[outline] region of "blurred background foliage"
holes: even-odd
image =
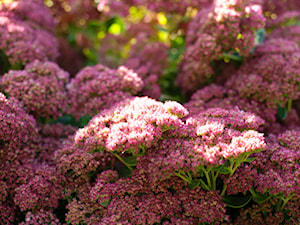
[[[184,97],[178,88],[174,83],[176,78],[178,67],[183,55],[185,48],[185,33],[188,23],[197,13],[196,9],[188,9],[185,15],[168,14],[163,12],[156,13],[143,6],[133,6],[129,7],[127,16],[108,13],[97,9],[98,0],[78,0],[72,1],[64,0],[44,0],[45,4],[49,7],[55,16],[57,22],[56,31],[62,45],[61,55],[58,61],[61,67],[69,71],[73,76],[84,66],[90,66],[101,63],[110,67],[115,67],[124,64],[129,55],[131,46],[137,42],[134,32],[134,26],[144,25],[146,29],[151,29],[152,35],[149,41],[156,42],[160,42],[166,45],[168,49],[169,61],[168,67],[163,72],[159,79],[159,83],[162,91],[161,100],[173,99],[184,103]],[[107,46],[108,42],[110,46]]]

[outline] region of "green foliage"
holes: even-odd
[[[239,195],[227,195],[223,196],[223,202],[227,204],[227,206],[234,208],[241,208],[245,206],[251,201],[252,197],[250,193],[246,193],[245,195],[237,194]]]
[[[225,165],[224,164],[217,167],[215,167],[214,166],[213,171],[219,172],[218,173],[226,175],[224,174],[230,174],[231,172],[230,168],[229,168]]]
[[[137,160],[135,156],[129,156],[122,158],[124,163],[127,165],[132,166],[136,166]]]
[[[195,189],[196,188],[201,184],[201,180],[192,180],[192,182],[188,184],[188,187],[191,189]]]
[[[255,34],[256,34],[255,37],[255,44],[258,45],[262,43],[263,43],[264,40],[266,35],[266,30],[264,29],[260,29],[258,30],[257,30]]]
[[[287,112],[288,112],[286,108],[287,107],[284,107],[278,106],[277,111],[277,115],[279,119],[284,120],[287,116]]]
[[[268,193],[260,194],[262,193],[256,192],[258,193],[254,192],[251,192],[253,201],[255,201],[255,202],[260,204],[270,199],[271,197],[272,196]]]
[[[41,117],[39,118],[39,122],[43,124],[53,124],[60,123],[66,125],[71,125],[75,127],[82,128],[87,125],[90,120],[92,117],[88,115],[83,116],[78,120],[76,120],[74,116],[70,114],[69,114],[61,116],[57,119]]]
[[[87,125],[90,120],[92,117],[88,115],[83,116],[77,121],[73,116],[69,114],[70,115],[64,115],[56,120],[51,121],[50,123],[52,124],[57,123],[61,123],[65,125],[71,125],[76,127],[81,128]]]
[[[181,92],[181,90],[177,87],[175,83],[176,77],[178,73],[178,67],[181,60],[184,52],[185,50],[185,42],[183,37],[178,35],[175,35],[174,37],[170,39],[170,42],[171,46],[169,52],[169,67],[164,71],[163,76],[160,77],[159,82],[162,91],[162,95],[160,99],[162,101],[168,100],[172,100],[177,101],[182,103],[185,102],[185,98]]]

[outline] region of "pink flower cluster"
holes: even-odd
[[[199,189],[189,190],[185,184],[175,177],[164,184],[157,185],[149,182],[146,178],[143,170],[135,170],[131,178],[121,178],[115,181],[116,174],[112,171],[105,171],[100,174],[94,187],[90,189],[90,201],[97,201],[97,204],[93,204],[94,207],[92,208],[86,204],[85,195],[80,196],[79,201],[75,199],[68,205],[69,211],[67,215],[67,220],[77,224],[84,221],[88,224],[92,224],[93,220],[97,215],[103,217],[97,219],[98,223],[107,224],[121,223],[124,224],[149,224],[160,223],[165,220],[164,224],[172,224],[181,221],[187,223],[215,222],[222,221],[225,217],[225,204],[221,202],[221,196],[215,191],[207,192]],[[205,210],[199,206],[206,204]],[[173,189],[174,193],[170,190]],[[92,214],[88,216],[85,215]]]
[[[44,61],[48,60],[52,61],[56,59],[58,55],[58,43],[53,33],[54,27],[54,19],[45,5],[38,1],[29,2],[25,0],[18,1],[13,1],[10,3],[0,3],[0,48],[8,58],[12,68],[19,68],[36,59]]]
[[[54,159],[55,153],[56,153],[58,149],[62,149],[66,144],[72,142],[72,138],[78,127],[74,127],[70,125],[65,125],[58,123],[55,124],[47,124],[43,125],[39,124],[40,132],[39,130],[40,136],[39,147],[37,150],[37,159],[40,163],[45,162],[47,162],[49,166],[50,165],[56,165],[56,161]]]
[[[121,65],[118,69],[111,69],[103,65],[99,64],[94,66],[82,69],[71,81],[67,86],[69,99],[71,104],[69,111],[75,118],[79,119],[81,116],[88,115],[92,116],[104,109],[112,106],[116,103],[138,93],[143,88],[143,82],[139,76],[133,71]]]
[[[280,135],[274,140],[270,140],[268,144],[266,152],[259,153],[255,165],[259,172],[257,180],[256,179],[257,190],[263,193],[268,192],[271,194],[276,195],[281,192],[285,197],[289,197],[293,193],[299,196],[300,192],[300,188],[299,185],[300,181],[299,170],[300,166],[299,163],[300,159],[299,148],[299,131],[293,130],[289,130]]]
[[[1,150],[1,158],[5,158],[4,156],[9,153],[8,151],[9,149],[13,150],[13,149],[17,150],[19,148],[24,144],[34,141],[37,137],[38,133],[36,122],[33,117],[27,114],[23,108],[23,106],[16,98],[12,97],[8,99],[4,96],[4,94],[0,92],[0,135],[1,147],[0,152]]]
[[[49,10],[42,1],[38,0],[31,0],[30,2],[26,0],[20,0],[16,1],[12,1],[8,3],[4,3],[6,2],[0,4],[0,11],[2,12],[14,14],[14,16],[19,18],[20,20],[32,22],[38,25],[42,28],[45,29],[45,28],[50,31],[54,31],[55,26],[55,22],[54,17]]]
[[[15,191],[14,201],[16,205],[18,205],[22,211],[41,209],[45,209],[48,210],[56,208],[58,205],[58,200],[62,198],[62,193],[63,187],[59,184],[62,183],[57,172],[56,173],[56,168],[45,165],[38,165],[38,167],[35,171],[33,177],[25,183],[16,188]]]
[[[25,218],[25,222],[22,222],[18,224],[20,225],[38,225],[42,224],[57,225],[61,225],[61,224],[57,217],[52,213],[47,211],[41,210],[38,211],[38,212],[34,214],[31,212],[30,211],[26,213]]]
[[[260,223],[265,222],[277,224],[287,222],[285,218],[286,213],[293,221],[299,219],[299,211],[294,209],[299,207],[299,197],[300,193],[299,182],[299,130],[289,130],[279,135],[270,135],[267,139],[267,145],[265,151],[253,154],[255,160],[247,164],[242,165],[233,176],[228,179],[224,179],[227,184],[227,194],[236,194],[239,192],[245,193],[248,189],[253,195],[257,197],[257,194],[265,196],[265,200],[259,204],[255,204],[250,208],[241,210],[238,218],[237,219],[238,223],[246,222],[246,224]],[[248,216],[251,214],[251,218]]]
[[[65,87],[69,80],[69,74],[61,69],[53,62],[42,62],[36,60],[26,66],[24,70],[11,70],[3,76],[0,82],[3,87],[5,92],[14,97],[17,98],[23,102],[27,112],[33,115],[37,118],[41,116],[48,118],[57,118],[61,116],[63,112],[66,112],[68,105],[67,95]]]
[[[227,82],[227,86],[238,91],[239,95],[243,98],[252,99],[259,102],[265,102],[269,108],[277,108],[277,106],[284,107],[288,102],[299,98],[300,94],[299,90],[300,76],[300,50],[297,43],[280,38],[276,38],[268,40],[259,46],[255,51],[256,57],[251,60],[242,66],[235,76],[234,76]]]
[[[276,113],[277,113],[276,109],[270,109],[267,105],[257,101],[244,99],[238,96],[238,93],[234,90],[229,89],[225,87],[214,84],[211,84],[195,92],[192,96],[189,102],[184,105],[189,111],[191,115],[195,115],[204,110],[208,108],[213,108],[217,107],[229,110],[235,108],[246,112],[253,113],[266,121],[263,128],[265,130],[273,129],[272,128],[276,122]]]
[[[137,97],[133,98],[130,98],[113,106],[111,109],[103,111],[92,119],[87,126],[79,130],[76,134],[75,139],[75,143],[84,148],[89,152],[104,149],[108,151],[124,153],[127,152],[137,154],[145,147],[149,147],[160,138],[161,138],[164,132],[170,129],[175,129],[182,126],[183,122],[179,118],[186,116],[188,113],[186,109],[178,103],[174,102],[166,102],[165,104],[146,97]]]
[[[297,224],[300,219],[299,207],[300,203],[300,127],[299,108],[295,107],[299,100],[300,68],[299,27],[290,23],[299,20],[300,13],[288,11],[299,6],[294,0],[288,0],[289,6],[267,0],[204,0],[194,1],[126,0],[122,1],[58,0],[48,1],[60,25],[58,33],[74,26],[84,33],[70,30],[80,48],[90,47],[83,38],[86,27],[104,28],[106,37],[101,40],[102,29],[94,41],[101,41],[102,63],[111,63],[112,69],[103,64],[85,67],[70,81],[69,74],[52,61],[57,57],[57,43],[53,34],[55,22],[42,0],[18,0],[0,4],[0,58],[10,62],[0,70],[5,72],[0,78],[0,224],[36,225],[41,224],[187,224]],[[184,105],[174,101],[161,102],[150,97],[160,98],[158,79],[165,83],[173,79],[179,68],[177,83],[186,96],[181,95]],[[118,36],[108,34],[112,23],[123,21],[125,31]],[[160,40],[159,28],[166,29],[167,41]],[[263,15],[267,16],[266,37],[256,30],[264,28],[266,20]],[[163,98],[172,97],[162,84]],[[167,24],[157,23],[161,15],[167,17]],[[111,61],[107,53],[113,45],[115,52]],[[127,16],[124,18],[110,18],[116,14]],[[88,117],[92,118],[88,123],[83,120]],[[179,54],[185,46],[187,52]]]
[[[97,171],[102,170],[107,168],[111,168],[115,161],[114,157],[108,153],[104,152],[96,152],[92,154],[85,151],[85,149],[76,146],[69,142],[65,142],[64,146],[60,149],[55,152],[54,158],[56,167],[58,171],[67,181],[64,186],[65,187],[66,195],[67,196],[73,192],[78,190],[81,185],[91,182],[92,176],[93,174],[97,174]]]
[[[136,165],[137,167],[149,173],[149,178],[153,183],[168,179],[172,176],[174,176],[181,172],[190,173],[197,177],[199,169],[204,166],[211,167],[216,167],[223,164],[226,160],[238,157],[243,154],[260,151],[265,148],[265,144],[263,134],[257,132],[251,129],[257,129],[263,123],[262,119],[252,114],[236,110],[228,110],[216,108],[211,108],[188,119],[183,127],[177,133],[173,132],[163,139],[156,143],[153,147],[148,150],[146,155],[138,159],[142,161]]]
[[[241,56],[246,56],[250,54],[255,45],[254,41],[255,37],[255,31],[264,27],[265,20],[262,14],[261,5],[253,1],[241,1],[243,0],[227,1],[215,0],[213,4],[199,11],[193,20],[189,24],[186,41],[187,46],[181,66],[180,72],[177,78],[177,84],[181,87],[183,91],[188,92],[194,91],[208,82],[212,77],[214,73],[211,63],[224,58],[224,54],[237,54]]]

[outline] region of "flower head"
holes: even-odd
[[[62,112],[66,112],[68,105],[65,86],[69,80],[69,74],[61,69],[54,62],[42,62],[36,60],[26,66],[24,70],[11,70],[2,77],[1,83],[8,94],[17,98],[23,102],[27,112],[34,115],[37,119],[40,115],[47,118],[57,118],[62,115]]]
[[[184,92],[191,92],[204,85],[211,79],[214,73],[211,63],[224,58],[224,54],[236,54],[246,56],[250,54],[255,45],[254,41],[255,37],[254,31],[264,27],[265,20],[262,14],[261,5],[253,1],[247,0],[229,1],[215,0],[211,6],[200,10],[190,23],[187,32],[187,37],[186,41],[187,47],[180,68],[180,72],[177,78],[177,84],[182,88]]]
[[[56,59],[58,55],[58,43],[53,34],[53,33],[36,26],[30,22],[19,20],[21,19],[11,16],[11,12],[7,13],[1,12],[0,15],[0,48],[8,58],[11,67],[16,68],[21,68],[28,63],[32,62],[36,59],[43,61],[51,60],[51,61]]]
[[[143,83],[141,79],[137,74],[123,66],[122,66],[117,69],[110,69],[107,67],[100,64],[92,67],[87,67],[83,69],[73,78],[68,86],[69,97],[71,100],[71,106],[70,111],[78,120],[80,117],[88,114],[92,116],[98,113],[103,109],[108,108],[132,95],[136,94],[143,88]]]
[[[134,97],[136,98],[131,98],[117,104],[111,109],[104,111],[93,118],[87,126],[81,129],[76,133],[75,140],[76,144],[83,147],[89,151],[94,151],[98,149],[104,149],[108,151],[115,152],[125,153],[125,152],[137,154],[141,149],[149,147],[162,136],[165,131],[175,129],[181,126],[183,123],[180,119],[180,117],[186,116],[188,113],[184,107],[176,103],[168,102],[164,104],[155,100],[145,97]]]
[[[36,140],[38,135],[38,131],[35,119],[31,116],[27,114],[23,108],[23,106],[16,98],[12,97],[8,99],[0,92],[0,145],[9,145],[8,149],[15,149],[15,150],[19,148],[23,145],[32,141]],[[1,147],[1,156],[6,154]]]

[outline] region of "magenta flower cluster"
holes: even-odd
[[[36,59],[43,61],[51,60],[52,61],[56,59],[58,55],[58,43],[54,35],[54,18],[51,14],[50,10],[42,3],[36,0],[29,3],[27,0],[22,0],[18,1],[13,1],[10,3],[0,3],[0,49],[8,58],[10,64],[15,68],[19,68]]]
[[[300,54],[299,3],[295,0],[200,0],[164,1],[156,0],[94,1],[78,0],[41,1],[16,0],[0,2],[0,224],[38,225],[43,224],[101,225],[106,224],[212,224],[298,224],[300,220],[300,106]],[[62,69],[58,59],[58,42],[54,34],[60,36],[63,29],[68,30],[69,41],[76,43],[88,61],[85,67],[75,73]],[[94,41],[99,48],[94,52],[89,48]],[[74,15],[81,12],[80,19],[74,23]],[[110,54],[111,47],[116,51]]]
[[[279,105],[283,107],[290,101],[298,99],[300,95],[299,89],[300,75],[300,60],[299,47],[296,42],[280,38],[273,38],[260,45],[255,52],[256,57],[248,63],[242,66],[235,76],[234,76],[227,82],[227,86],[238,91],[239,95],[243,98],[250,98],[257,101],[264,102],[268,105],[269,108],[275,108]]]
[[[175,129],[180,127],[184,124],[180,119],[188,114],[187,110],[177,102],[166,102],[165,104],[146,97],[136,97],[134,98],[130,98],[124,101],[114,105],[111,109],[102,112],[94,117],[86,127],[78,130],[75,136],[75,143],[84,148],[89,152],[97,151],[101,149],[106,149],[107,151],[124,153],[127,152],[137,154],[141,151],[143,151],[151,146],[160,139],[165,131]]]
[[[199,11],[195,17],[190,23],[187,32],[186,45],[186,49],[183,60],[181,64],[180,72],[177,78],[177,83],[185,92],[189,92],[193,91],[207,83],[214,73],[211,63],[213,62],[227,57],[234,53],[244,56],[248,56],[255,45],[255,36],[254,32],[264,27],[265,19],[262,14],[262,10],[261,5],[254,1],[242,1],[238,0],[234,1],[223,1],[215,0],[213,4]]]
[[[68,97],[71,101],[69,112],[77,118],[88,114],[92,116],[104,109],[112,106],[116,103],[138,93],[143,88],[143,82],[139,76],[134,71],[122,66],[117,69],[111,69],[103,65],[99,64],[92,67],[87,67],[80,71],[71,81],[67,86],[68,92]]]
[[[33,117],[27,114],[24,109],[22,104],[15,98],[8,99],[0,92],[0,118],[1,126],[0,130],[1,144],[10,148],[14,148],[18,149],[22,145],[34,140],[37,136],[38,132],[36,122]],[[4,150],[3,153],[1,148],[1,155],[6,154]]]
[[[56,63],[50,62],[43,62],[35,60],[31,63],[27,64],[24,70],[12,70],[2,76],[1,83],[5,92],[14,97],[17,98],[23,102],[27,112],[33,115],[37,118],[41,116],[48,118],[52,117],[57,118],[61,116],[63,112],[66,112],[68,105],[66,90],[65,86],[69,81],[69,74],[65,71],[58,67]]]

